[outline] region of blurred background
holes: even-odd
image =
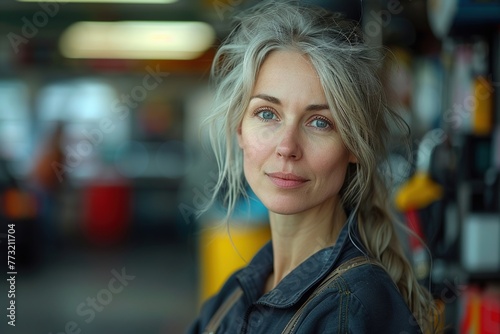
[[[217,211],[196,219],[196,211],[207,202],[218,171],[204,148],[207,143],[198,126],[210,107],[209,70],[216,48],[230,30],[232,17],[257,1],[231,0],[28,1],[0,0],[0,239],[3,277],[0,282],[1,333],[79,333],[183,333],[195,317],[203,300],[212,295],[231,272],[243,265],[269,239],[266,212],[259,202],[241,203],[231,223],[231,241]],[[420,281],[428,286],[444,310],[448,333],[500,333],[500,216],[499,212],[500,130],[500,29],[500,2],[494,1],[452,0],[446,1],[402,0],[332,1],[309,1],[359,20],[370,44],[387,47],[388,55],[381,65],[393,108],[401,112],[411,128],[411,152],[401,145],[401,134],[395,131],[389,164],[383,168],[393,184],[394,200],[404,222],[426,242],[432,257],[416,238],[404,239]],[[12,299],[15,303],[15,327],[8,324]],[[15,242],[15,259],[6,257]],[[15,275],[15,285],[5,279]],[[14,288],[15,298],[7,293]]]

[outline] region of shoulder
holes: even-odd
[[[400,293],[390,277],[384,269],[377,265],[371,264],[365,264],[347,271],[332,281],[326,290],[316,297],[310,308],[307,318],[318,325],[323,322],[323,328],[338,328],[341,332],[364,333],[421,333],[418,325]]]
[[[349,314],[349,327],[355,332],[367,330],[377,332],[395,332],[420,333],[419,327],[409,308],[389,274],[381,266],[373,264],[367,264],[348,271],[337,280],[337,286],[341,286],[348,291],[351,296]]]
[[[391,296],[391,301],[403,301],[403,299],[394,283],[389,275],[381,266],[374,264],[365,264],[355,268],[354,268],[344,273],[336,280],[336,285],[339,287],[343,286],[344,289],[348,289],[350,293],[364,305],[368,307],[380,303],[387,302],[387,297]]]

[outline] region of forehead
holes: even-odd
[[[281,50],[270,52],[265,59],[258,73],[258,77],[269,77],[278,74],[282,75],[285,71],[289,76],[304,77],[310,77],[313,79],[320,79],[308,56],[297,51]]]
[[[290,97],[292,95],[296,98],[304,98],[316,100],[319,99],[323,100],[318,102],[326,103],[323,89],[317,72],[307,55],[294,51],[279,51],[275,51],[269,54],[263,63],[258,73],[256,82],[253,90],[253,94],[267,93],[280,98]]]

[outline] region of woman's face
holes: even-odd
[[[349,162],[355,162],[354,156],[346,149],[336,128],[331,115],[336,110],[330,110],[317,73],[308,59],[299,53],[290,51],[275,51],[268,56],[259,72],[248,108],[245,112],[238,133],[238,142],[243,151],[245,176],[252,189],[267,208],[272,212],[283,214],[293,214],[321,208],[332,209],[339,199],[338,193],[342,186]]]

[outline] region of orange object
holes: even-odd
[[[478,77],[473,81],[474,93],[474,99],[472,119],[472,124],[473,132],[478,135],[487,135],[491,133],[493,124],[493,89],[490,81],[485,79],[484,77]]]
[[[480,324],[481,302],[481,294],[478,288],[473,286],[466,287],[463,297],[463,313],[461,318],[462,320],[460,326],[460,334],[480,334],[481,332]]]
[[[439,184],[433,181],[427,173],[423,172],[416,172],[411,178],[411,179],[401,186],[396,196],[396,204],[399,210],[403,212],[414,209],[420,209],[426,207],[433,202],[440,199],[443,195],[443,189]]]
[[[13,219],[33,218],[36,215],[37,209],[36,201],[33,195],[29,193],[16,189],[8,189],[4,194],[4,210],[6,217]]]

